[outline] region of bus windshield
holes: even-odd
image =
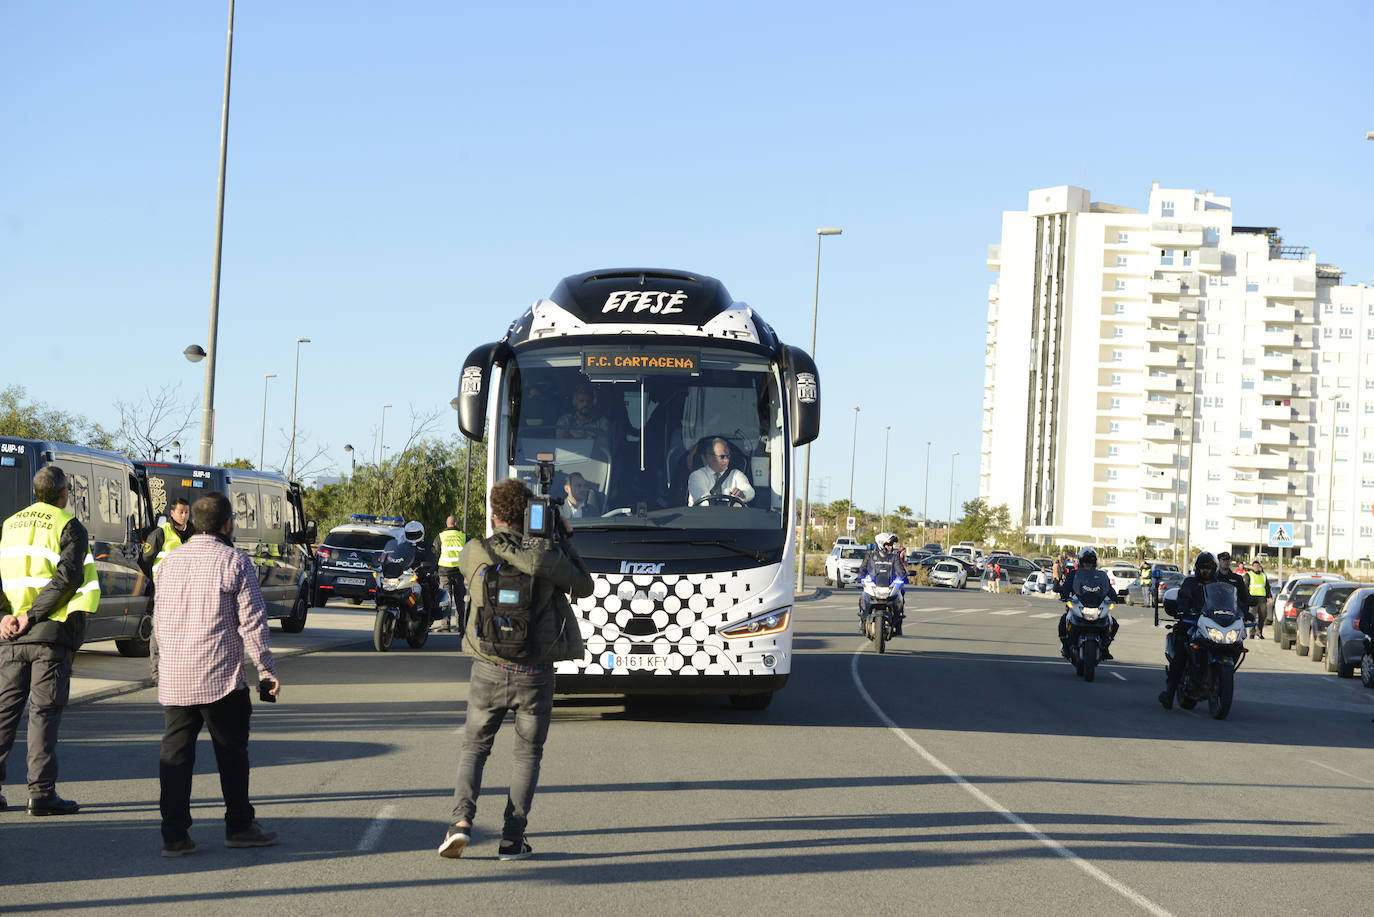
[[[0,522],[32,503],[31,493],[31,475],[28,457],[23,453],[0,454]]]
[[[629,359],[607,359],[607,346],[524,348],[507,363],[498,443],[504,443],[509,474],[526,480],[536,490],[538,454],[553,454],[554,477],[549,494],[566,499],[561,513],[577,528],[782,531],[786,497],[788,446],[784,436],[783,405],[777,372],[765,357],[719,345],[702,347],[680,359],[646,358],[632,347],[620,347]],[[630,366],[631,370],[583,370],[598,365]]]

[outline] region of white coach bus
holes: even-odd
[[[719,280],[683,271],[617,269],[570,276],[516,319],[500,341],[475,348],[464,363],[459,390],[459,424],[466,437],[488,441],[488,482],[517,475],[537,490],[537,455],[554,455],[553,497],[572,496],[561,509],[575,530],[575,544],[595,577],[595,594],[574,603],[587,647],[584,659],[557,664],[559,693],[608,694],[726,694],[740,708],[763,709],[788,678],[792,662],[792,614],[795,556],[793,448],[816,438],[821,414],[816,365],[804,350],[783,344],[769,325],[746,304],[734,301]]]

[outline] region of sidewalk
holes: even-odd
[[[102,641],[86,646],[76,654],[71,683],[69,704],[85,703],[137,691],[151,686],[149,659],[120,656],[113,641]],[[270,643],[274,658],[280,659],[370,640],[376,610],[369,604],[356,607],[344,604],[311,609],[304,631],[298,634],[285,634],[276,625],[271,628]]]

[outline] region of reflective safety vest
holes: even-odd
[[[1249,571],[1247,575],[1249,586],[1249,594],[1252,596],[1265,596],[1267,592],[1267,576],[1262,572]]]
[[[158,567],[171,551],[184,544],[172,523],[168,522],[161,526],[164,536],[163,546],[159,553],[152,562],[151,569],[155,580]]]
[[[466,542],[466,534],[456,529],[444,529],[439,535],[441,553],[437,561],[438,567],[449,568],[458,568],[460,553]]]
[[[52,580],[61,556],[60,534],[75,517],[64,510],[44,502],[37,502],[6,519],[0,534],[0,580],[15,615],[26,615],[39,594]],[[94,558],[88,549],[83,566],[83,583],[72,596],[49,616],[50,620],[63,623],[72,611],[94,614],[97,610],[100,594]]]

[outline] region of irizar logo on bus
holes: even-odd
[[[620,573],[625,574],[660,574],[666,564],[662,563],[637,562],[621,561]]]

